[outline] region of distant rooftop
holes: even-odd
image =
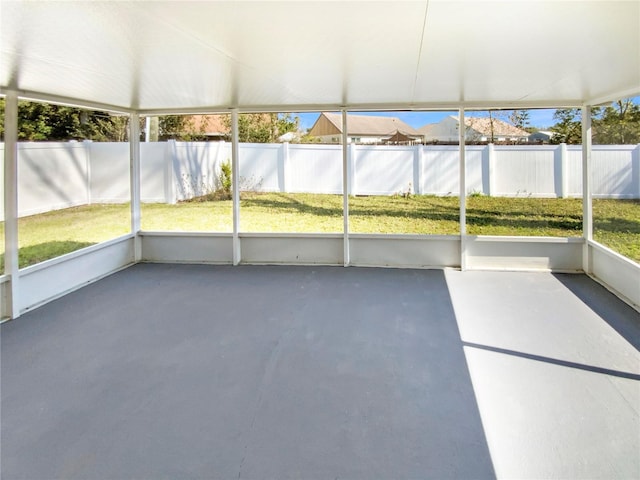
[[[397,132],[402,133],[406,135],[420,137],[421,133],[398,118],[394,117],[348,114],[348,134],[353,135],[390,136]],[[323,112],[321,116],[323,115],[342,133],[342,119],[341,114],[327,112]]]

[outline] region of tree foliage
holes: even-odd
[[[169,115],[167,116],[160,116],[158,122],[159,138],[165,140],[171,139],[183,141],[196,141],[207,140],[203,126],[197,127],[193,116],[185,115]]]
[[[570,144],[580,144],[582,139],[581,120],[581,109],[559,109],[555,111],[553,118],[557,123],[549,129],[554,133],[550,141],[555,144],[565,143]]]
[[[129,116],[115,116],[105,112],[86,110],[78,108],[21,100],[18,104],[18,139],[24,141],[55,141],[84,140],[121,142],[128,141]],[[263,113],[259,114],[239,114],[239,137],[241,142],[266,143],[276,142],[281,135],[290,132],[297,132],[299,128],[299,118],[290,114]],[[158,127],[160,139],[173,139],[186,141],[206,140],[204,126],[197,126],[193,116],[182,115],[159,116]],[[0,97],[0,138],[4,138],[4,123],[5,99]],[[230,115],[225,115],[222,121],[230,132]],[[141,132],[144,127],[141,120]]]
[[[528,110],[513,110],[509,116],[509,120],[514,126],[524,130],[529,126],[530,116]]]
[[[591,115],[593,138],[594,143],[603,144],[631,144],[640,143],[640,106],[630,98],[615,102],[603,108],[597,107],[592,108]],[[555,125],[551,129],[555,134],[552,139],[553,143],[581,144],[582,140],[581,109],[558,109],[554,114]]]
[[[128,141],[128,117],[111,115],[107,112],[93,111],[77,108],[30,101],[18,101],[18,139],[25,141],[57,141],[80,140],[107,141]],[[0,138],[4,138],[4,125],[5,101],[3,97],[0,101]]]
[[[290,114],[274,113],[254,113],[250,114],[240,114],[238,117],[238,134],[240,142],[253,143],[273,143],[277,142],[279,137],[289,132],[296,132],[299,127],[299,117],[295,117]],[[230,130],[231,119],[228,115],[224,120],[225,124]]]
[[[632,99],[626,99],[615,102],[601,110],[601,116],[593,121],[594,138],[594,142],[601,144],[631,144],[640,143],[640,105],[633,103]]]

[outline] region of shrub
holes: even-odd
[[[219,187],[216,192],[219,199],[231,199],[232,185],[232,169],[231,162],[228,160],[221,164],[221,170],[218,178],[219,182]]]

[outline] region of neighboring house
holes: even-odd
[[[555,133],[551,131],[546,131],[540,130],[540,131],[533,133],[529,136],[529,143],[535,143],[539,144],[541,143],[548,144],[551,140]]]
[[[421,143],[422,135],[415,129],[396,117],[373,116],[348,114],[348,141],[357,144],[371,144],[400,143],[401,138],[403,143]],[[342,143],[342,114],[323,112],[309,131],[309,135],[319,139],[323,143]]]
[[[526,131],[495,118],[491,119],[487,117],[465,117],[465,140],[469,142],[488,143],[492,142],[499,143],[520,143],[527,142],[530,134]],[[423,135],[424,143],[457,143],[459,139],[458,127],[459,123],[458,117],[454,116],[449,116],[444,118],[439,122],[435,124],[429,124],[417,129]]]
[[[448,140],[432,140],[437,135],[443,138],[446,136],[439,133],[440,128],[438,122],[433,124],[427,124],[423,126],[418,128],[417,131],[422,135],[423,139],[423,143],[447,142],[448,143],[453,142],[457,142],[457,138]],[[457,121],[455,125],[455,131],[454,133],[457,137]]]
[[[300,143],[304,134],[303,133],[299,131],[294,131],[296,132],[288,132],[278,137],[278,142]]]
[[[223,114],[212,114],[210,115],[193,115],[189,117],[187,131],[194,135],[205,137],[209,141],[224,140],[230,138],[230,130],[229,126],[225,125]]]

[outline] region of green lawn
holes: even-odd
[[[19,224],[20,267],[26,266],[128,233],[130,226],[129,205],[89,205],[21,218]],[[543,199],[472,196],[467,199],[467,230],[470,234],[497,235],[576,237],[582,234],[582,205],[580,199]],[[350,230],[357,233],[459,234],[458,197],[413,196],[407,199],[400,196],[372,196],[349,198]],[[342,196],[334,195],[269,193],[265,194],[242,194],[240,231],[271,232],[343,232]],[[208,202],[184,202],[176,205],[146,204],[142,206],[142,229],[148,230],[232,232],[232,201],[213,201]],[[596,240],[640,263],[640,200],[594,200],[594,235]],[[0,249],[0,265],[4,265],[4,254]],[[0,222],[0,234],[4,234],[4,223]]]

